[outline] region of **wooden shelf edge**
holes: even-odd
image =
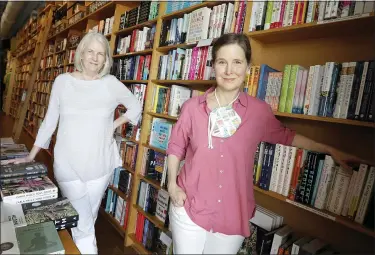
[[[153,79],[152,82],[156,84],[165,85],[170,85],[177,84],[189,86],[196,85],[212,86],[216,85],[216,81],[214,80],[159,80]]]
[[[314,121],[328,122],[337,124],[341,124],[357,126],[368,127],[375,128],[375,123],[371,122],[361,121],[356,120],[344,119],[329,117],[314,116],[310,115],[298,114],[288,113],[278,112],[274,112],[275,116],[293,118],[298,119],[302,119]]]
[[[99,208],[99,212],[110,222],[117,231],[122,237],[125,237],[125,229],[119,224],[115,218],[114,218],[109,214],[100,206]]]
[[[128,197],[120,190],[112,185],[108,185],[108,188],[115,192],[115,193],[126,201],[129,201],[130,197]]]
[[[134,208],[143,215],[156,226],[156,227],[165,232],[168,232],[169,230],[165,228],[163,223],[158,219],[154,216],[146,212],[139,206],[135,204],[133,204],[133,208]]]
[[[166,154],[166,150],[159,149],[150,145],[149,145],[145,143],[141,144],[145,147],[146,147],[153,150],[161,153]]]
[[[282,195],[271,191],[264,190],[258,187],[254,186],[254,190],[258,192],[276,199],[287,203],[320,216],[328,219],[338,223],[352,229],[372,237],[375,238],[375,231],[373,231],[358,223],[352,221],[342,216],[323,210],[322,210],[306,205],[293,201]]]
[[[146,249],[143,245],[143,244],[139,242],[136,238],[134,233],[132,233],[127,236],[133,241],[132,248],[138,252],[138,254],[151,254],[151,252]]]
[[[153,186],[157,189],[159,190],[162,189],[159,182],[146,177],[139,173],[138,176],[140,179],[148,183]]]
[[[211,7],[223,3],[220,1],[215,1],[207,0],[201,3],[195,4],[186,8],[163,15],[161,17],[162,20],[166,20],[171,19],[177,16],[183,15],[184,13],[188,13],[203,7]]]
[[[138,24],[135,25],[127,28],[125,28],[121,30],[115,31],[114,34],[117,35],[125,34],[139,28],[150,26],[157,23],[158,18],[154,18],[156,19],[151,20]]]
[[[122,54],[113,55],[112,57],[115,58],[125,57],[130,56],[143,55],[152,54],[153,50],[154,49],[147,49],[145,50],[133,52],[130,52]]]
[[[134,84],[138,83],[147,84],[148,82],[148,80],[121,80],[121,82],[126,84],[130,84],[134,83]]]
[[[248,37],[255,39],[259,39],[262,41],[261,37],[266,37],[282,33],[293,32],[297,32],[303,30],[315,28],[322,28],[328,26],[332,26],[339,25],[346,22],[359,21],[369,19],[371,19],[375,17],[373,12],[369,13],[350,16],[343,18],[338,18],[330,20],[317,21],[309,23],[300,24],[289,26],[271,29],[257,31],[245,32]]]
[[[164,118],[169,120],[176,121],[178,120],[178,117],[176,117],[170,116],[166,114],[162,114],[151,112],[147,112],[147,114],[149,114],[151,116],[160,118]]]

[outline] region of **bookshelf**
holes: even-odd
[[[81,36],[101,20],[114,16],[114,21],[111,33],[107,35],[113,53],[119,36],[131,34],[133,30],[157,25],[152,49],[122,54],[112,54],[114,59],[125,57],[151,55],[150,73],[147,80],[121,80],[125,85],[136,84],[147,84],[141,130],[139,140],[129,139],[138,145],[138,153],[134,170],[124,166],[133,176],[127,228],[123,229],[114,218],[102,209],[100,211],[124,238],[124,245],[131,246],[142,254],[151,254],[138,240],[135,231],[138,212],[158,227],[166,231],[162,223],[154,216],[146,212],[137,205],[138,189],[141,181],[148,183],[157,189],[161,189],[160,183],[141,175],[145,147],[164,154],[166,151],[149,146],[149,138],[153,117],[160,118],[174,122],[179,118],[153,112],[153,90],[158,85],[170,87],[175,84],[202,91],[216,84],[214,80],[162,80],[158,78],[159,57],[177,48],[190,49],[198,45],[182,43],[174,45],[160,46],[162,23],[203,7],[213,7],[223,3],[219,1],[206,1],[166,14],[167,2],[159,2],[157,18],[119,30],[120,15],[138,6],[140,2],[117,2],[113,1],[105,3],[92,12],[85,15],[72,24],[68,24],[69,17],[60,24],[66,24],[64,28],[49,35],[48,40],[54,47],[58,41],[66,38],[72,34],[77,34]],[[246,15],[244,19],[243,31],[251,39],[252,53],[252,65],[266,64],[281,71],[286,64],[298,64],[303,66],[322,65],[329,61],[343,62],[375,59],[374,37],[375,27],[375,17],[373,12],[363,15],[352,16],[345,19],[335,19],[294,25],[285,27],[249,32],[253,1],[249,1],[246,7]],[[306,207],[288,199],[280,194],[255,187],[255,196],[258,204],[284,216],[284,222],[299,232],[313,235],[329,242],[340,251],[355,252],[370,252],[372,248],[375,232],[346,218],[324,211]],[[365,158],[372,159],[374,152],[374,123],[370,122],[288,113],[274,112],[276,117],[287,126],[308,137]],[[63,51],[49,53],[46,57],[65,53],[63,73],[71,66],[68,62],[69,50],[75,48],[67,46]],[[23,32],[30,28],[30,23],[16,36],[21,45],[27,42],[28,34]],[[29,45],[21,47],[19,58],[25,58],[33,49]],[[58,11],[70,7],[71,2],[52,2],[59,6]],[[14,110],[21,96],[16,92],[17,98],[11,106]],[[122,198],[122,192],[113,187],[108,187]],[[37,128],[33,131],[25,127],[30,136],[35,136]],[[87,0],[84,4],[87,8],[93,3]],[[47,81],[52,82],[55,76],[51,76]],[[55,65],[49,68],[59,69]]]

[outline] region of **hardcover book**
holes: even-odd
[[[0,224],[1,226],[1,254],[20,254],[20,252],[16,235],[15,228],[12,221],[5,221]]]
[[[54,222],[46,222],[38,224],[30,225],[24,227],[20,227],[16,229],[16,233],[18,242],[19,242],[20,254],[64,254],[65,252],[64,248],[53,223]]]
[[[22,208],[28,225],[35,224],[43,222],[52,221],[56,226],[72,222],[78,221],[79,217],[77,212],[68,199],[64,197],[59,198],[46,200],[23,204],[22,203]]]
[[[48,170],[47,171],[47,167],[44,164],[36,162],[27,162],[29,163],[12,164],[4,165],[1,167],[0,174],[0,178],[6,178],[20,176],[27,175],[42,174],[46,174]]]

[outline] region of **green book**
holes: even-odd
[[[65,250],[60,239],[54,224],[51,220],[48,222],[44,222],[39,224],[35,224],[22,227],[16,228],[16,232],[17,238],[19,245],[20,254],[65,254]]]
[[[291,65],[286,65],[284,69],[282,82],[280,96],[278,112],[284,112],[285,110],[286,102],[288,91],[289,82],[291,70]]]

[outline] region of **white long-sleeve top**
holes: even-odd
[[[68,73],[57,76],[53,84],[48,109],[45,117],[40,127],[34,144],[39,147],[47,149],[49,146],[51,137],[59,123],[54,152],[54,173],[56,180],[60,182],[78,180],[87,181],[96,179],[108,174],[117,167],[122,165],[122,163],[116,143],[113,137],[114,127],[113,123],[114,119],[114,111],[118,105],[124,105],[127,109],[125,116],[129,119],[132,124],[137,124],[140,117],[142,109],[139,102],[129,89],[112,75],[107,75],[97,80],[88,81],[79,79],[74,77]]]

